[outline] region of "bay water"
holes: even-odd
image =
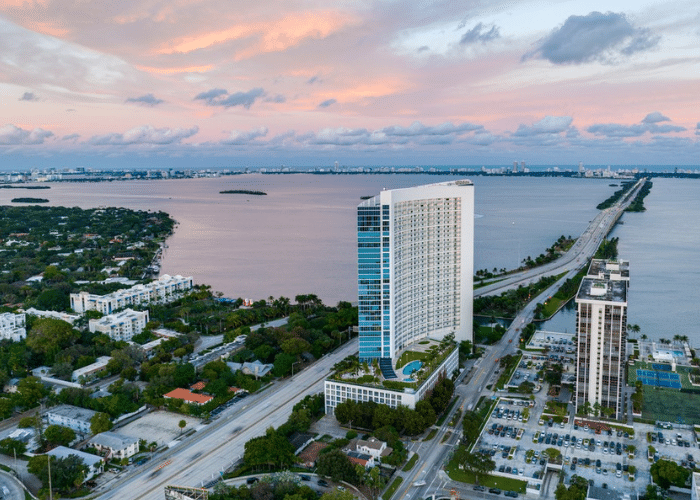
[[[228,297],[262,298],[314,293],[330,305],[340,300],[356,301],[356,208],[362,196],[373,196],[384,188],[394,189],[460,178],[449,176],[413,175],[275,175],[249,174],[227,177],[177,180],[82,183],[54,183],[40,195],[51,200],[49,204],[84,207],[115,206],[167,212],[178,222],[174,235],[168,239],[161,273],[192,275],[197,283],[206,284]],[[696,221],[700,221],[700,182],[692,180],[657,179],[646,201],[647,211],[640,214],[625,214],[611,235],[620,237],[620,257],[630,260],[631,273],[629,322],[638,324],[650,338],[671,337],[677,333],[699,339],[700,310],[698,296],[700,232]],[[619,182],[607,179],[477,176],[471,178],[475,185],[475,269],[512,269],[529,256],[535,259],[561,235],[578,237],[597,212],[595,206],[618,188]],[[562,312],[546,328],[573,331],[575,314]],[[218,193],[232,188],[265,191],[267,196]],[[15,190],[0,190],[0,204],[9,204]]]

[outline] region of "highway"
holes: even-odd
[[[219,418],[211,424],[199,427],[196,433],[167,451],[158,455],[146,465],[117,478],[97,492],[93,498],[127,500],[131,499],[162,500],[164,485],[200,487],[215,478],[219,471],[227,468],[243,455],[245,442],[253,438],[262,435],[269,426],[278,427],[286,421],[294,405],[305,396],[323,391],[323,382],[333,365],[345,357],[357,353],[358,341],[354,339],[332,353],[325,356],[290,379],[275,382],[263,392],[249,397],[220,414]],[[503,280],[476,290],[474,296],[502,293],[506,290],[531,283],[544,276],[567,274],[529,303],[516,317],[500,342],[488,350],[474,370],[460,374],[456,386],[459,403],[453,407],[452,412],[462,405],[465,410],[474,406],[487,385],[494,383],[495,372],[500,358],[515,351],[520,329],[532,320],[536,303],[542,302],[556,291],[563,281],[577,272],[593,254],[643,184],[642,178],[625,201],[600,212],[570,250],[557,260],[541,267],[517,273]],[[448,430],[449,416],[435,438],[428,442],[412,443],[412,450],[419,453],[420,459],[394,495],[393,499],[424,498],[433,493],[459,486],[448,481],[441,466],[458,441],[460,425]],[[412,486],[415,481],[425,481],[426,485],[417,487]],[[444,434],[450,431],[452,435],[441,443]]]
[[[500,357],[516,353],[521,329],[533,320],[536,303],[542,303],[556,292],[565,281],[575,275],[595,253],[601,242],[605,238],[646,180],[642,178],[623,201],[599,213],[569,251],[558,259],[544,266],[515,274],[506,279],[475,291],[475,296],[495,294],[533,282],[544,276],[564,274],[559,280],[535,297],[520,311],[498,343],[488,348],[469,373],[465,370],[457,379],[455,385],[455,394],[459,399],[432,441],[413,443],[410,449],[418,453],[420,458],[412,470],[403,475],[405,479],[392,498],[402,500],[426,498],[431,495],[448,496],[452,489],[459,491],[462,498],[472,498],[475,492],[466,489],[462,483],[451,481],[444,471],[443,466],[458,443],[461,432],[461,421],[453,428],[449,428],[448,424],[457,408],[461,407],[465,410],[473,409],[482,395],[491,396],[495,393],[485,387],[496,384]],[[443,438],[449,431],[450,435],[442,444]],[[421,485],[425,481],[424,486],[412,486],[417,482]]]
[[[359,350],[356,337],[330,354],[326,355],[291,378],[276,382],[259,394],[249,396],[221,414],[213,423],[199,427],[196,433],[168,451],[157,455],[145,465],[127,475],[119,477],[104,487],[94,498],[127,500],[131,499],[162,500],[165,485],[199,487],[216,478],[221,470],[228,467],[243,455],[245,442],[263,434],[268,427],[278,427],[286,421],[296,403],[305,396],[323,391],[323,382],[334,364]]]
[[[635,197],[647,179],[640,179],[624,200],[618,202],[608,209],[600,211],[590,223],[587,228],[579,237],[576,242],[566,253],[556,260],[542,266],[508,275],[506,278],[482,287],[474,291],[474,297],[500,294],[508,290],[534,283],[542,277],[558,275],[562,273],[582,268],[595,253],[603,240],[608,234],[624,211]]]

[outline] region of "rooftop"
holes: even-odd
[[[86,422],[90,422],[92,418],[97,412],[92,410],[69,405],[61,405],[54,407],[47,410],[47,414],[52,414],[75,420]]]
[[[113,432],[107,431],[96,435],[90,439],[90,443],[109,448],[113,450],[118,450],[126,448],[131,445],[139,442],[138,438],[136,438]]]
[[[577,300],[592,300],[623,304],[627,304],[627,282],[623,281],[609,280],[587,277],[582,280],[577,296]]]
[[[79,457],[89,467],[102,462],[102,458],[98,456],[87,453],[62,446],[59,446],[48,452],[48,455],[54,456],[58,458],[64,459],[72,455]]]
[[[618,279],[629,280],[629,261],[619,260],[592,259],[588,272],[588,276],[606,279]]]
[[[212,396],[208,396],[194,393],[187,389],[178,388],[163,395],[164,398],[180,399],[184,401],[189,402],[195,403],[200,405],[205,404],[214,399]]]

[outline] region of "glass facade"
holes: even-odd
[[[359,325],[359,356],[362,360],[382,357],[382,349],[384,332],[382,325],[382,239],[381,208],[378,204],[366,203],[358,208],[357,228],[358,234],[358,303]],[[385,335],[389,335],[388,327]]]

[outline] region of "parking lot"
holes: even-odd
[[[560,468],[567,484],[573,474],[583,477],[596,486],[626,492],[644,490],[650,479],[650,462],[648,458],[649,445],[656,449],[656,455],[651,460],[666,459],[688,467],[694,467],[696,456],[700,457],[692,429],[666,424],[667,429],[647,424],[635,424],[633,429],[615,423],[615,427],[591,420],[574,419],[572,404],[568,407],[569,418],[567,423],[557,423],[549,416],[542,417],[542,411],[547,400],[545,391],[540,391],[532,401],[526,398],[504,397],[499,399],[474,449],[489,455],[496,464],[495,475],[528,481],[535,488],[541,483],[548,463],[550,468]]]

